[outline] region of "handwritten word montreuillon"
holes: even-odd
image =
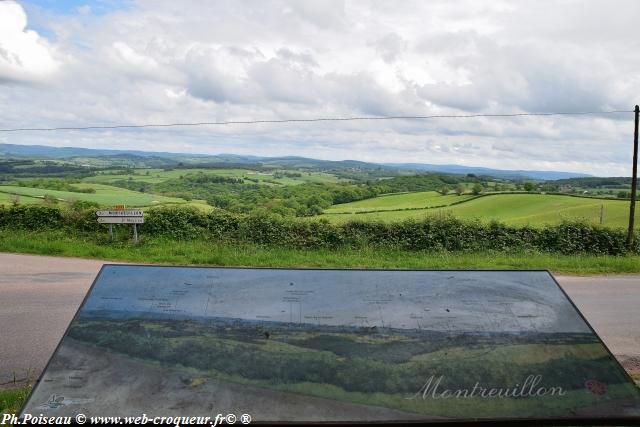
[[[546,396],[564,396],[567,392],[560,386],[545,387],[539,386],[542,380],[542,375],[528,375],[521,386],[518,382],[514,387],[494,388],[482,387],[477,381],[472,389],[459,389],[453,390],[440,387],[445,376],[436,377],[431,375],[417,393],[412,396],[405,398],[410,400],[422,397],[423,401],[429,398],[435,399],[458,398],[471,398],[475,397],[484,398],[520,398]]]

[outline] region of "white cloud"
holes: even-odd
[[[62,16],[52,11],[31,8],[49,41],[28,28],[24,9],[15,2],[0,2],[0,113],[2,127],[22,127],[324,117],[331,116],[459,114],[474,112],[512,112],[629,109],[640,97],[640,55],[628,54],[640,49],[640,42],[627,34],[634,17],[640,15],[640,2],[620,0],[614,8],[599,0],[518,2],[470,0],[389,2],[384,0],[320,1],[274,0],[269,2],[225,0],[211,1],[142,0],[98,16],[84,6],[75,14]],[[415,161],[511,168],[563,169],[609,175],[629,174],[630,116],[616,117],[573,117],[296,124],[151,130],[143,132],[18,134],[0,135],[0,142],[57,144],[203,152],[233,152],[266,155],[296,154],[326,158],[350,158],[374,161]],[[45,85],[17,85],[16,81],[40,81]]]
[[[389,33],[381,37],[370,43],[378,52],[384,61],[390,64],[396,61],[401,53],[406,49],[407,44],[397,33]]]
[[[59,64],[54,58],[52,49],[48,42],[32,30],[27,30],[27,17],[23,9],[18,3],[11,1],[2,1],[0,5],[0,81],[36,81],[47,77],[58,69]]]

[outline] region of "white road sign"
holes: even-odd
[[[109,217],[103,216],[99,216],[97,219],[98,223],[105,224],[139,224],[144,223],[144,218],[141,216],[118,216],[120,217],[113,216]]]
[[[142,217],[144,212],[140,209],[124,209],[122,210],[99,210],[95,212],[98,217]]]

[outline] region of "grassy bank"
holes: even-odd
[[[534,252],[457,252],[437,251],[433,252],[367,248],[353,249],[292,249],[287,247],[221,243],[209,240],[173,240],[159,237],[142,239],[140,245],[134,245],[122,237],[115,242],[108,242],[104,235],[88,234],[71,234],[62,232],[13,230],[0,231],[0,251],[33,254],[90,258],[118,261],[188,265],[207,265],[230,266],[352,268],[449,269],[548,269],[554,272],[586,275],[602,273],[640,273],[640,256],[570,255]]]
[[[11,413],[17,413],[20,409],[23,403],[28,396],[31,390],[31,386],[29,385],[19,387],[7,389],[0,389],[0,414]]]

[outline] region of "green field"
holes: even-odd
[[[13,200],[12,194],[1,192],[2,187],[0,185],[0,205],[9,205],[14,203],[14,198]],[[42,200],[38,198],[25,196],[20,195],[17,201],[20,204],[37,204],[42,202]]]
[[[158,183],[166,181],[170,179],[177,179],[189,175],[203,174],[235,178],[241,178],[246,180],[268,185],[296,185],[308,182],[317,183],[330,183],[345,182],[347,181],[327,173],[317,172],[298,172],[301,176],[286,176],[282,175],[278,177],[274,176],[277,171],[259,171],[247,169],[233,169],[229,168],[213,169],[200,168],[186,169],[163,169],[151,168],[149,169],[133,169],[132,173],[124,174],[119,174],[101,173],[95,176],[87,177],[82,180],[86,182],[107,184],[123,180],[148,183]]]
[[[20,195],[20,203],[29,203],[42,198],[46,195],[50,195],[59,201],[67,202],[78,200],[94,202],[104,206],[112,206],[118,204],[123,204],[133,207],[143,207],[166,203],[186,203],[183,199],[138,192],[102,184],[79,183],[74,185],[79,188],[93,188],[96,193],[88,193],[64,191],[27,187],[7,185],[0,185],[0,194],[3,194],[0,203],[5,204],[10,203],[10,194],[16,194]]]
[[[434,215],[450,214],[461,219],[478,219],[484,221],[496,220],[512,225],[522,225],[541,226],[547,224],[556,224],[566,220],[584,220],[591,223],[599,223],[601,205],[603,207],[603,225],[609,227],[626,227],[628,223],[629,202],[624,200],[609,200],[592,198],[542,194],[495,194],[472,199],[459,204],[442,208],[385,212],[383,207],[380,212],[346,215],[332,214],[338,206],[343,212],[354,207],[355,203],[333,206],[323,217],[336,221],[359,220],[376,220],[388,222]],[[446,202],[462,196],[448,196],[434,196],[428,200],[434,205],[442,205],[440,199]],[[383,206],[377,199],[390,199],[392,195],[366,200],[372,206]],[[412,194],[393,196],[394,197],[409,196]]]
[[[384,195],[377,197],[354,202],[334,205],[325,211],[325,213],[352,213],[372,211],[380,211],[406,209],[431,208],[437,206],[445,206],[450,204],[467,200],[474,196],[467,194],[459,196],[455,194],[449,194],[444,196],[437,192],[433,191],[427,191],[425,192],[418,192]]]

